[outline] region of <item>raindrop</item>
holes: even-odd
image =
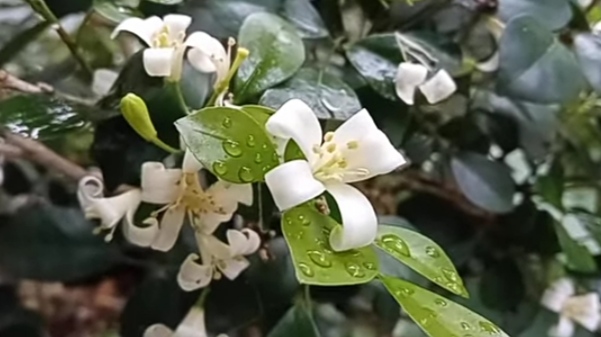
[[[260,164],[263,160],[262,155],[260,153],[256,153],[254,161],[255,163]]]
[[[253,176],[251,171],[250,168],[246,167],[241,167],[238,174],[241,181],[247,183],[252,181],[253,180]]]
[[[360,278],[365,277],[365,272],[361,266],[360,266],[356,263],[352,262],[348,262],[345,266],[346,271],[353,277]]]
[[[304,234],[304,232],[302,231],[297,231],[295,237],[297,237],[295,238],[299,240],[303,238]]]
[[[440,255],[439,251],[434,247],[430,246],[427,246],[426,249],[426,254],[431,257],[434,258],[438,258]]]
[[[500,332],[501,331],[500,328],[493,324],[493,323],[485,321],[481,321],[480,320],[479,325],[482,331],[487,332],[490,334],[496,334]]]
[[[311,223],[309,219],[307,219],[304,215],[300,215],[299,214],[298,219],[303,226],[307,226]]]
[[[301,262],[299,263],[298,264],[298,268],[300,269],[301,273],[307,277],[313,277],[314,275],[314,271],[308,264]]]
[[[353,251],[350,251],[351,256],[357,258],[361,257],[364,255],[360,252],[362,251],[355,250],[351,250]]]
[[[233,157],[240,157],[242,154],[242,150],[238,142],[233,141],[229,140],[227,140],[223,142],[223,148],[225,152],[229,155]]]
[[[446,284],[446,286],[449,290],[456,294],[461,295],[463,292],[462,287],[461,287],[456,283],[450,283]]]
[[[220,161],[215,161],[212,166],[213,170],[216,175],[221,176],[227,173],[227,168],[224,162]]]
[[[222,125],[224,128],[230,128],[232,126],[232,122],[230,118],[229,117],[225,117],[223,120]]]
[[[445,300],[441,299],[436,299],[435,301],[435,305],[436,304],[441,307],[445,307],[447,306],[447,302]]]
[[[248,145],[246,146],[253,147],[256,145],[255,137],[252,135],[248,135],[246,143]]]
[[[307,252],[307,254],[311,261],[318,266],[325,268],[328,268],[332,266],[332,263],[324,253],[320,251],[314,250],[312,250]]]
[[[465,322],[461,322],[460,325],[463,330],[467,331],[471,329],[470,325],[468,324],[470,323]]]
[[[262,169],[263,173],[266,173],[270,171],[271,170],[271,166],[264,166]]]
[[[422,306],[421,311],[423,314],[425,316],[418,320],[422,326],[427,326],[429,323],[430,325],[431,320],[436,318],[437,317],[437,313],[434,311],[428,308],[423,307]]]
[[[279,162],[279,157],[277,153],[275,151],[272,156],[272,160],[275,162]]]
[[[376,270],[376,265],[374,263],[370,262],[364,262],[363,265],[366,269],[371,270]]]
[[[411,257],[409,249],[406,243],[400,238],[395,235],[389,234],[382,236],[381,241],[382,245],[385,249],[391,253],[396,254],[402,255],[407,257]]]
[[[445,278],[454,283],[458,282],[459,279],[457,274],[454,270],[447,268],[442,268],[442,272]]]
[[[414,290],[407,288],[401,287],[394,293],[398,296],[403,297],[407,297],[411,296],[414,292]]]

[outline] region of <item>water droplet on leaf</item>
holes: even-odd
[[[248,135],[246,143],[248,145],[246,146],[253,147],[256,145],[255,137],[252,135]]]
[[[446,268],[442,268],[442,272],[445,278],[454,283],[458,282],[459,279],[457,274],[454,270]]]
[[[479,324],[482,331],[486,332],[490,334],[496,334],[500,332],[501,331],[499,327],[498,327],[494,324],[490,322],[484,321],[479,322]]]
[[[253,176],[250,168],[246,167],[241,167],[239,171],[239,177],[241,181],[247,183],[252,181],[253,180]]]
[[[258,164],[260,164],[263,160],[262,155],[259,153],[258,152],[255,156],[254,162]]]
[[[436,299],[435,302],[438,306],[445,307],[447,306],[447,302],[445,300],[441,299]]]
[[[298,218],[301,224],[301,225],[306,226],[310,225],[310,223],[311,223],[309,219],[308,219],[303,215],[299,215]]]
[[[361,266],[354,262],[349,262],[345,264],[345,268],[348,273],[353,277],[360,278],[365,277],[365,272]]]
[[[213,163],[212,167],[215,174],[219,176],[226,174],[228,170],[224,162],[220,161],[217,161]]]
[[[233,157],[240,157],[242,154],[242,150],[239,143],[234,141],[228,140],[223,142],[223,148],[225,152],[229,155]]]
[[[298,264],[298,268],[300,269],[301,273],[307,277],[313,277],[314,275],[314,271],[308,264],[301,262],[299,263]]]
[[[463,330],[467,330],[466,331],[471,329],[470,325],[468,324],[470,323],[465,322],[461,322],[460,325]]]
[[[225,117],[223,120],[222,125],[224,128],[230,128],[232,124],[232,122],[230,118],[229,117]]]
[[[402,255],[407,257],[411,257],[408,245],[402,239],[395,235],[389,234],[382,236],[381,243],[384,249],[393,254],[397,254]]]
[[[320,251],[314,250],[312,250],[307,252],[307,254],[311,261],[316,264],[316,265],[324,268],[328,268],[332,266],[332,263],[324,253]]]
[[[374,263],[370,262],[364,262],[363,265],[366,269],[371,270],[376,270],[376,265]]]
[[[427,246],[426,249],[426,254],[431,257],[434,258],[438,258],[440,255],[439,251],[434,247],[430,246]]]
[[[407,297],[411,296],[414,292],[414,290],[408,288],[402,287],[403,288],[398,288],[398,290],[394,293],[398,296],[403,297]]]

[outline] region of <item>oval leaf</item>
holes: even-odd
[[[329,285],[327,286],[361,284],[366,283],[373,279],[378,273],[378,260],[374,250],[370,247],[342,252],[333,252],[328,244],[330,231],[339,224],[329,217],[320,213],[311,206],[306,204],[292,209],[284,213],[282,219],[282,230],[290,249],[297,276],[301,283],[313,285]]]
[[[293,75],[302,65],[305,59],[304,43],[295,28],[277,16],[269,13],[256,13],[247,18],[241,28],[238,40],[240,46],[249,49],[250,53],[249,57],[242,65],[237,73],[235,90],[237,102],[242,102],[248,98],[259,94],[265,90],[284,81]]]
[[[394,226],[380,225],[375,245],[382,250],[430,280],[453,293],[464,297],[468,297],[468,293],[464,285],[462,280],[452,262],[440,246],[428,238],[414,231],[405,228]]]
[[[488,160],[486,157],[479,154],[466,152],[456,155],[452,160],[451,165],[453,174],[458,185],[467,198],[473,203],[478,206],[489,211],[497,213],[505,213],[513,210],[513,197],[515,193],[515,185],[507,167],[500,163]]]
[[[499,14],[502,19],[507,22],[513,18],[522,15],[527,15],[532,17],[551,30],[555,30],[563,27],[569,22],[572,17],[572,11],[570,7],[570,2],[566,0],[547,0],[543,1],[535,0],[503,0],[499,2]]]
[[[382,281],[387,289],[402,307],[405,312],[431,337],[470,336],[510,337],[496,325],[479,315],[462,306],[443,297],[404,280],[388,277],[381,277]]]
[[[214,174],[226,181],[237,183],[246,183],[263,181],[265,173],[269,171],[280,163],[274,146],[264,128],[246,112],[242,109],[223,107],[210,107],[178,120],[176,126],[183,138],[188,148],[203,165]]]

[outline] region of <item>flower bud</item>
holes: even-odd
[[[157,136],[157,132],[150,117],[147,107],[143,99],[132,93],[128,93],[121,101],[120,108],[124,117],[129,124],[141,137],[147,141],[153,141]]]

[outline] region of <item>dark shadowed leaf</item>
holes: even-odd
[[[313,320],[310,308],[306,307],[308,305],[300,302],[292,307],[269,333],[266,337],[320,337],[320,334]]]

